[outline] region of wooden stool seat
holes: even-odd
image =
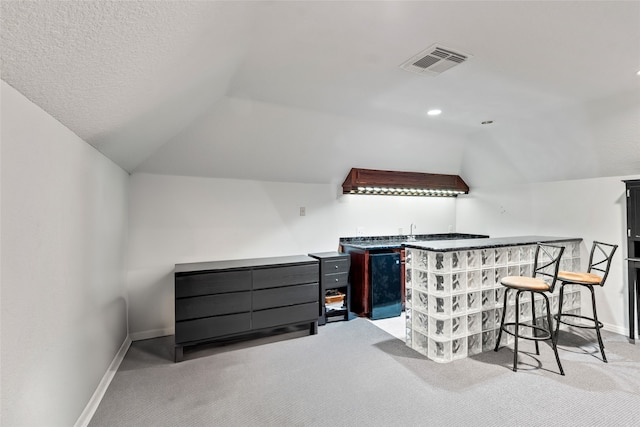
[[[550,287],[545,281],[539,278],[528,277],[524,276],[508,276],[501,279],[501,285],[514,289],[524,290],[541,291],[548,291]]]
[[[581,284],[600,285],[602,281],[602,277],[596,274],[584,272],[576,272],[560,271],[558,274],[558,280],[565,282],[569,282]]]

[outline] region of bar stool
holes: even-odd
[[[586,329],[595,329],[603,361],[607,363],[602,339],[600,330],[604,325],[597,319],[596,303],[595,299],[594,286],[603,286],[609,273],[611,262],[614,254],[618,246],[610,244],[594,241],[590,253],[588,268],[587,272],[574,272],[560,271],[557,278],[560,282],[559,305],[558,314],[554,316],[556,320],[555,340],[557,340],[560,323],[575,327]],[[574,314],[563,313],[562,310],[565,286],[571,285],[587,287],[591,294],[593,317]],[[564,318],[577,318],[587,320],[591,324],[585,325],[572,322]],[[596,271],[602,273],[602,276],[591,272]]]
[[[552,320],[549,300],[546,293],[552,293],[557,280],[560,260],[564,251],[564,247],[538,243],[535,252],[533,271],[531,277],[521,276],[508,276],[501,279],[501,284],[506,287],[504,295],[504,301],[500,327],[494,351],[498,351],[503,331],[515,337],[514,349],[513,372],[517,371],[517,359],[519,338],[535,341],[536,354],[540,355],[538,341],[549,340],[554,351],[560,374],[564,375],[553,334]],[[529,291],[531,298],[532,323],[520,323],[520,295]],[[546,306],[547,327],[536,324],[535,295],[542,295]],[[515,322],[505,322],[509,291],[516,291],[515,302]],[[520,327],[529,328],[532,332],[532,336],[522,336],[519,331]],[[514,331],[509,330],[512,326]],[[546,280],[541,277],[536,276],[544,276]]]

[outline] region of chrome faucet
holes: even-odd
[[[408,240],[410,241],[414,241],[416,240],[414,234],[413,236],[413,231],[415,227],[415,224],[413,223],[411,223],[410,228],[410,234]]]

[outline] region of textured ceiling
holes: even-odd
[[[1,1],[2,79],[131,173],[138,172],[301,182],[340,182],[351,167],[390,169],[461,174],[471,186],[518,181],[528,182],[640,173],[640,40],[640,1],[547,2],[367,1],[338,2],[320,1],[269,2],[109,1]],[[434,43],[471,53],[472,59],[436,77],[415,75],[399,68],[400,64]],[[440,117],[426,117],[425,112],[434,107],[444,110]],[[493,125],[480,125],[483,120],[494,120]]]

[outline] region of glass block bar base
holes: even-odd
[[[411,248],[406,248],[406,344],[435,362],[445,363],[485,351],[493,350],[501,320],[505,288],[499,283],[503,277],[516,275],[531,276],[536,245],[520,245],[495,248],[441,252]],[[530,293],[521,295],[520,321],[531,321],[534,314],[539,324],[547,324],[544,297],[536,295],[532,305]],[[578,241],[555,243],[565,247],[560,270],[580,271],[580,250]],[[580,290],[566,287],[564,298],[564,313],[580,314]],[[552,316],[558,312],[559,288],[557,284],[554,293],[549,297]],[[503,334],[502,344],[513,344],[513,335]],[[515,311],[508,308],[506,321],[515,321]],[[507,306],[512,307],[515,303],[515,292],[511,292]]]

